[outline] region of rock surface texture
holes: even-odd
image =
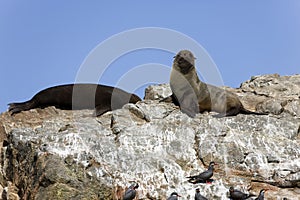
[[[70,111],[59,110],[52,107],[21,112],[13,116],[6,112],[0,115],[0,139],[1,143],[0,172],[0,199],[35,199],[39,200],[52,199],[121,199],[126,189],[133,182],[139,183],[136,199],[166,199],[174,190],[183,196],[178,199],[194,199],[195,189],[200,188],[201,194],[209,199],[228,199],[228,190],[231,186],[246,193],[259,194],[260,189],[268,189],[264,199],[300,199],[300,75],[288,76],[281,76],[275,75],[256,76],[245,82],[238,89],[226,88],[236,93],[247,109],[270,113],[266,115],[245,115],[241,114],[231,117],[213,118],[214,113],[197,114],[195,118],[190,118],[181,112],[177,106],[158,101],[171,94],[168,84],[151,86],[146,89],[145,100],[136,104],[127,104],[123,108],[96,118],[92,116],[90,110]],[[200,159],[206,164],[213,160],[218,164],[215,168],[212,184],[191,184],[186,177],[207,170]]]

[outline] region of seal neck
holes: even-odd
[[[174,63],[174,66],[173,66],[175,70],[176,70],[184,75],[189,73],[190,72],[194,69],[196,68],[191,64],[185,64],[185,66],[180,66],[176,63]]]

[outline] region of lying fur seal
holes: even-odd
[[[54,106],[57,108],[69,110],[76,109],[95,109],[95,115],[98,116],[104,114],[105,112],[121,108],[121,107],[127,103],[135,103],[142,100],[136,95],[128,93],[118,88],[103,85],[93,84],[70,84],[66,85],[61,85],[48,88],[41,91],[34,95],[32,99],[28,101],[19,103],[9,103],[9,110],[12,115],[19,112],[36,108],[44,108],[50,106]]]
[[[182,111],[191,117],[194,117],[196,113],[207,111],[214,111],[219,113],[216,117],[232,116],[236,115],[240,113],[247,114],[262,114],[260,113],[253,112],[244,108],[237,95],[233,93],[212,85],[207,84],[200,81],[197,75],[195,67],[195,58],[191,51],[186,50],[182,50],[175,56],[171,73],[170,82],[170,86],[173,93],[171,97],[175,104],[179,105]]]

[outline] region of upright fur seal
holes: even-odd
[[[236,115],[240,113],[247,114],[262,114],[246,110],[243,106],[238,97],[233,93],[212,85],[201,82],[198,77],[195,67],[195,58],[193,54],[188,50],[182,50],[175,56],[171,73],[170,82],[170,86],[173,93],[171,97],[174,102],[180,106],[181,110],[189,116],[194,117],[196,113],[207,111],[214,111],[219,113],[216,117],[232,116]]]
[[[9,103],[9,110],[12,115],[19,112],[36,108],[44,108],[50,106],[54,106],[61,109],[71,110],[72,109],[95,109],[95,115],[98,116],[108,111],[114,110],[120,108],[127,103],[135,103],[142,100],[136,95],[128,93],[121,89],[109,86],[94,84],[69,84],[65,85],[61,85],[48,88],[41,91],[34,95],[31,100],[25,102],[17,103]]]

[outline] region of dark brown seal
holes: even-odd
[[[216,117],[232,116],[236,115],[240,113],[247,114],[262,114],[260,113],[253,112],[244,108],[238,97],[234,93],[230,92],[218,87],[201,82],[198,77],[196,72],[195,65],[195,57],[190,51],[186,50],[182,50],[175,56],[171,73],[170,82],[170,86],[173,93],[171,97],[173,101],[180,106],[181,110],[185,113],[191,117],[194,117],[196,113],[207,111],[214,111],[219,113]]]
[[[103,85],[93,84],[70,84],[66,85],[61,85],[48,88],[41,91],[34,95],[32,99],[28,101],[20,103],[9,103],[9,110],[12,115],[19,112],[35,108],[44,108],[50,106],[54,106],[57,108],[69,110],[88,109],[95,109],[95,115],[98,116],[108,111],[114,110],[120,108],[127,103],[135,103],[142,100],[136,95],[128,93],[118,88]]]

